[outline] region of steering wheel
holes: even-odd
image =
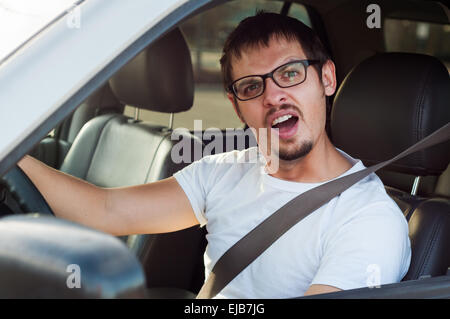
[[[45,215],[49,215],[54,216],[54,214],[50,207],[42,195],[33,183],[18,165],[16,165],[0,179],[0,215],[11,214],[39,213]]]

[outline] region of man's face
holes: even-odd
[[[317,142],[325,137],[326,109],[326,96],[334,94],[336,83],[333,63],[330,61],[324,64],[321,81],[315,68],[310,65],[307,69],[307,77],[303,83],[289,88],[280,88],[270,78],[266,78],[266,85],[264,93],[260,96],[247,101],[235,100],[232,94],[227,94],[241,120],[250,127],[256,129],[258,142],[260,141],[259,128],[267,128],[270,132],[268,138],[270,142],[272,134],[277,134],[279,141],[279,160],[290,161],[302,158],[315,146]],[[270,72],[282,64],[295,60],[302,60],[307,58],[300,44],[296,41],[272,38],[267,47],[262,46],[241,51],[240,59],[232,58],[232,71],[233,80],[249,75],[264,74]],[[276,124],[279,121],[289,117],[286,121]]]

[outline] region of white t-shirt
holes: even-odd
[[[411,255],[407,222],[397,205],[386,193],[382,182],[375,174],[371,174],[348,189],[296,224],[274,243],[226,286],[215,298],[285,298],[302,296],[312,284],[332,285],[343,290],[399,282],[408,271]],[[298,195],[323,183],[301,183],[282,180],[268,175],[264,170],[264,160],[257,160],[258,151],[256,147],[241,151],[234,151],[205,157],[173,175],[187,195],[200,225],[206,225],[208,243],[204,257],[206,279],[219,258],[235,243],[283,205]],[[354,165],[343,176],[363,169],[363,163],[340,151]]]

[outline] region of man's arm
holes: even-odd
[[[33,182],[42,194],[57,217],[60,217],[119,236],[123,235],[147,233],[160,233],[176,231],[193,226],[198,223],[188,199],[176,180],[172,177],[153,183],[129,187],[111,188],[101,188],[87,182],[54,169],[29,156],[25,156],[18,164]]]
[[[380,285],[399,282],[407,272],[410,259],[410,247],[408,235],[408,226],[403,214],[391,199],[386,200],[384,196],[380,196],[379,199],[360,209],[350,210],[351,214],[344,224],[340,223],[336,225],[336,231],[331,231],[324,239],[323,250],[319,267],[306,294],[332,292],[327,288],[314,286],[339,287],[344,290],[369,287],[375,282]]]
[[[305,296],[320,294],[335,292],[340,291],[342,290],[333,286],[317,284],[314,284],[310,286],[304,295]]]

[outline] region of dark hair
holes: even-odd
[[[220,60],[222,72],[223,82],[225,88],[232,83],[232,69],[231,62],[233,57],[240,58],[242,49],[254,48],[262,45],[267,47],[271,38],[274,36],[279,39],[285,39],[291,41],[298,41],[302,47],[308,59],[320,60],[319,64],[314,65],[321,79],[321,70],[323,65],[330,57],[314,30],[310,28],[300,21],[294,18],[270,12],[259,11],[255,15],[242,20],[234,31],[228,37],[224,45],[222,56]]]

